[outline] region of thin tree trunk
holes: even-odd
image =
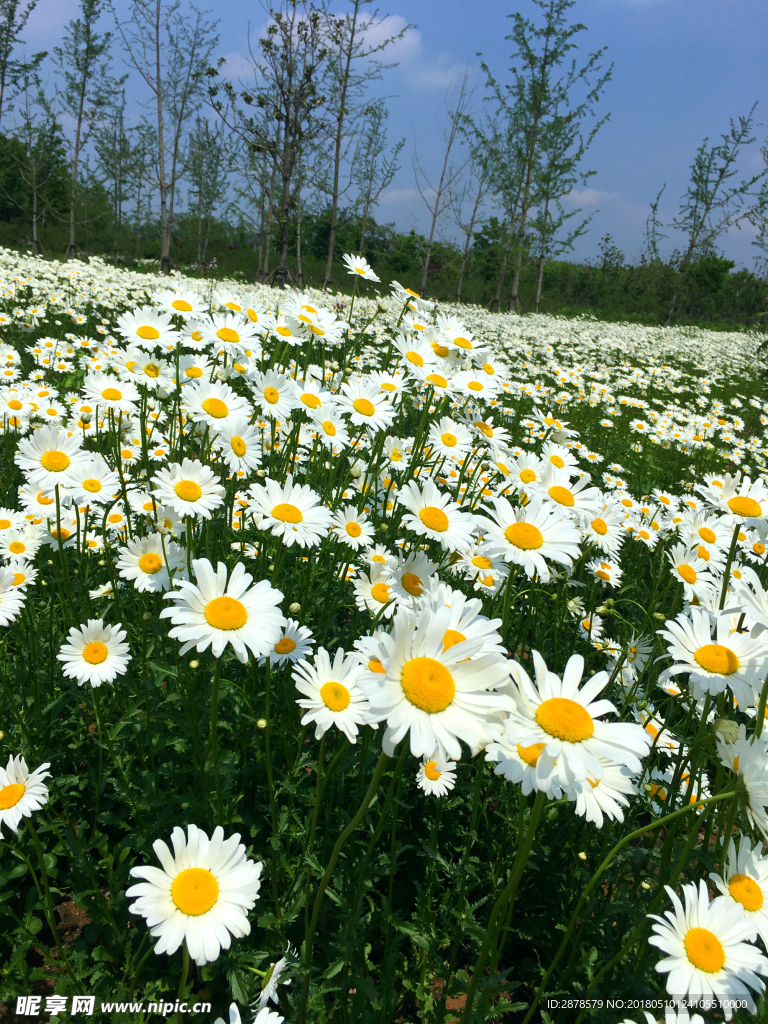
[[[339,106],[334,143],[334,169],[330,227],[328,252],[322,290],[326,291],[331,282],[333,261],[338,219],[339,184],[345,108],[351,62],[353,51],[359,0],[354,0],[354,10],[346,54],[346,61],[344,73],[342,77],[342,88]]]
[[[461,302],[461,294],[464,276],[468,259],[474,225],[482,195],[482,180],[480,185],[473,209],[470,221],[466,235],[466,240],[463,253],[457,290],[457,302]]]
[[[302,217],[301,180],[301,154],[299,151],[298,161],[298,165],[297,208],[296,239],[297,265],[297,287],[302,290],[304,286],[303,276],[301,238]]]
[[[498,276],[496,290],[492,301],[491,308],[491,312],[499,312],[501,303],[501,294],[506,273],[516,221],[517,204],[515,204],[510,222],[510,226]]]
[[[274,218],[274,194],[277,170],[277,164],[273,163],[268,200],[267,220],[265,244],[265,254],[262,280],[265,281],[269,279],[269,268],[271,253],[273,224]]]

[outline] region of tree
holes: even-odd
[[[387,143],[387,132],[385,124],[388,113],[383,100],[379,100],[369,106],[365,112],[365,125],[353,157],[351,177],[359,190],[355,205],[359,209],[361,218],[360,239],[358,249],[362,255],[368,220],[372,209],[376,207],[383,191],[388,188],[398,169],[398,158],[406,139],[399,140],[392,148],[388,156],[385,155]]]
[[[451,204],[455,220],[464,237],[464,241],[457,290],[456,302],[460,302],[463,283],[473,238],[475,225],[480,207],[490,188],[486,166],[481,162],[479,166],[473,164],[470,179],[453,198]],[[463,206],[469,198],[471,210],[468,221],[463,218]]]
[[[223,132],[220,126],[214,128],[204,119],[198,116],[194,131],[190,134],[187,167],[190,211],[195,218],[196,232],[196,264],[201,274],[204,270],[211,225],[216,206],[223,201],[226,195],[228,170],[225,164],[225,154]]]
[[[739,117],[737,123],[731,119],[728,133],[721,135],[721,142],[710,146],[708,138],[704,139],[697,151],[691,169],[690,181],[678,213],[669,226],[683,233],[686,239],[678,266],[678,276],[666,319],[667,327],[673,322],[680,291],[685,282],[689,268],[696,259],[714,254],[716,240],[750,213],[744,209],[745,201],[752,196],[753,187],[768,173],[768,168],[748,179],[744,179],[736,184],[729,184],[738,172],[736,166],[742,147],[755,141],[751,133],[755,104],[746,117]]]
[[[436,226],[441,213],[450,205],[453,190],[463,174],[465,164],[456,167],[450,163],[452,151],[460,132],[461,127],[466,115],[466,108],[469,98],[467,91],[467,72],[465,71],[459,89],[457,100],[453,108],[446,106],[449,117],[449,127],[444,133],[444,147],[442,168],[436,186],[431,183],[421,164],[416,149],[414,149],[414,167],[417,189],[431,216],[430,230],[426,248],[420,292],[425,293]]]
[[[157,146],[153,162],[154,172],[151,180],[158,193],[160,214],[160,274],[168,274],[171,268],[170,251],[174,219],[174,207],[177,185],[184,172],[183,143],[188,122],[200,108],[203,90],[199,69],[209,58],[218,41],[216,33],[217,22],[207,22],[204,13],[191,5],[192,16],[188,18],[181,14],[179,0],[132,0],[131,15],[126,22],[116,21],[129,60],[151,93]]]
[[[207,67],[206,72],[210,79],[209,100],[230,130],[236,133],[253,152],[270,154],[271,179],[267,234],[271,238],[273,214],[280,230],[280,257],[275,273],[280,288],[284,288],[288,277],[289,215],[295,203],[294,172],[298,156],[306,139],[321,128],[317,112],[324,101],[317,88],[319,71],[327,55],[322,38],[320,13],[303,0],[285,0],[283,10],[277,10],[271,3],[262,4],[269,20],[265,34],[254,48],[249,37],[248,48],[254,79],[253,87],[238,90],[229,82],[213,82],[225,62],[222,58],[216,67]]]
[[[532,205],[535,172],[539,159],[542,133],[548,131],[548,122],[562,110],[570,108],[567,115],[576,123],[592,111],[612,73],[612,66],[602,75],[600,63],[605,48],[590,55],[580,66],[574,58],[558,78],[557,71],[577,44],[571,40],[587,27],[580,23],[567,25],[566,15],[576,0],[532,0],[543,13],[543,24],[539,26],[517,12],[509,16],[513,19],[513,31],[506,39],[516,44],[512,60],[520,62],[521,69],[511,67],[512,82],[502,87],[484,63],[488,86],[497,102],[499,116],[509,118],[520,135],[522,154],[522,183],[516,232],[517,238],[510,310],[517,308],[527,218]],[[580,85],[586,89],[586,96],[575,107],[571,107],[574,90]]]
[[[119,98],[114,98],[108,109],[104,122],[98,129],[94,137],[94,146],[97,168],[101,176],[100,182],[107,192],[111,204],[113,237],[112,254],[116,259],[120,254],[122,249],[123,211],[124,203],[133,198],[134,193],[132,184],[135,154],[128,132],[125,127],[125,92],[121,91]]]
[[[110,102],[127,77],[115,82],[105,72],[111,58],[109,52],[111,33],[97,34],[94,28],[102,12],[104,0],[80,0],[80,18],[71,20],[65,28],[63,46],[54,48],[54,61],[63,76],[63,87],[58,94],[59,105],[74,123],[74,135],[70,143],[71,167],[69,214],[69,240],[66,252],[67,259],[75,255],[76,249],[75,215],[81,153]]]
[[[16,86],[25,78],[25,64],[14,60],[12,55],[15,47],[20,40],[20,35],[24,28],[30,15],[36,6],[38,0],[27,0],[26,6],[18,0],[0,0],[0,124],[3,114],[9,105],[8,90]],[[47,54],[43,52],[33,57],[32,70],[37,71],[41,62]]]
[[[326,108],[331,121],[332,155],[330,230],[323,289],[326,290],[331,281],[338,220],[339,198],[343,193],[340,189],[340,172],[346,142],[362,111],[361,100],[368,82],[381,78],[382,70],[396,66],[383,64],[373,58],[406,33],[410,24],[378,43],[369,43],[372,29],[385,20],[376,10],[366,18],[361,16],[361,10],[372,0],[348,0],[352,11],[342,16],[326,14],[324,28],[328,50],[325,81],[329,86]]]

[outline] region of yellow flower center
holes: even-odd
[[[145,365],[143,372],[151,378],[158,378],[160,375],[160,367],[156,364],[150,363]]]
[[[373,598],[380,603],[385,604],[390,600],[390,594],[388,585],[380,582],[373,585],[371,592]]]
[[[236,343],[241,339],[239,333],[233,329],[228,327],[224,327],[217,330],[217,336],[222,342]]]
[[[16,587],[22,584],[26,580],[25,574],[21,572],[15,573],[13,578],[12,585]]]
[[[472,350],[473,346],[470,340],[463,337],[455,337],[454,340],[454,344],[459,347],[465,350]]]
[[[349,705],[351,698],[348,689],[341,683],[334,681],[328,681],[320,689],[320,695],[323,702],[331,711],[336,712],[342,711]]]
[[[303,521],[303,515],[298,507],[289,503],[281,503],[272,508],[272,517],[280,521],[295,524],[299,523]]]
[[[9,550],[14,554],[21,554],[26,550],[26,546],[22,542],[18,541],[14,541],[9,544]]]
[[[14,399],[8,402],[8,407],[12,409],[17,411],[23,408],[22,402],[18,400]]]
[[[163,563],[161,556],[154,552],[146,552],[139,560],[139,567],[145,574],[155,574],[161,570]]]
[[[406,354],[406,359],[413,364],[422,367],[424,363],[423,357],[417,352],[413,351],[408,351]]]
[[[486,569],[492,568],[492,561],[485,556],[480,555],[473,557],[472,562],[474,566],[479,568]]]
[[[467,639],[465,635],[458,631],[449,628],[444,634],[442,642],[444,652]]]
[[[360,415],[373,416],[375,412],[375,408],[372,402],[364,398],[358,398],[353,401],[353,407]]]
[[[573,495],[569,489],[558,485],[556,485],[549,488],[548,492],[553,501],[565,506],[570,507],[574,506],[574,499]]]
[[[142,325],[137,330],[137,335],[145,340],[155,340],[160,337],[160,332],[154,327],[147,325]]]
[[[319,397],[311,393],[305,393],[301,395],[301,400],[303,404],[312,409],[318,408],[321,404],[321,401]]]
[[[205,619],[213,628],[227,631],[239,629],[246,623],[248,616],[245,606],[237,599],[224,595],[215,598],[207,603],[204,611]]]
[[[11,528],[12,524],[11,520],[7,519],[0,519],[0,529],[4,529],[3,530]]]
[[[757,518],[761,516],[761,506],[755,499],[745,496],[733,496],[727,503],[730,510],[737,515],[748,518]]]
[[[517,744],[518,753],[525,763],[531,767],[535,767],[542,751],[546,745],[545,743],[539,743],[524,747]]]
[[[736,672],[740,666],[740,661],[734,652],[729,648],[719,644],[707,644],[697,649],[694,653],[695,660],[705,670],[712,673],[722,675],[730,675]]]
[[[194,481],[190,480],[181,480],[175,485],[174,490],[178,497],[185,501],[191,502],[195,502],[201,497],[202,493],[201,487]]]
[[[203,401],[202,406],[203,410],[211,416],[215,418],[225,418],[228,414],[228,407],[224,401],[215,398],[209,398]]]
[[[290,653],[294,651],[296,647],[295,641],[287,637],[283,637],[275,644],[274,649],[276,653],[281,655]]]
[[[742,905],[747,911],[754,912],[762,907],[764,900],[763,892],[758,884],[751,877],[741,874],[735,874],[729,882],[729,892],[733,899]]]
[[[417,597],[421,596],[423,592],[423,586],[421,578],[417,575],[413,573],[404,573],[401,579],[401,583],[404,589],[410,594]]]
[[[435,386],[442,388],[447,388],[447,380],[441,375],[435,373],[427,376],[426,379]]]
[[[691,585],[697,581],[697,572],[688,564],[684,564],[677,565],[677,571],[684,581]]]
[[[536,720],[543,730],[553,736],[570,743],[581,742],[591,737],[594,732],[594,723],[586,709],[580,704],[568,698],[557,697],[541,702],[535,714]]]
[[[419,511],[419,518],[426,527],[437,532],[445,532],[449,526],[449,521],[447,516],[442,509],[432,506],[428,506]]]
[[[442,773],[437,768],[436,760],[430,760],[424,766],[424,775],[431,781],[438,781]]]
[[[610,581],[611,578],[610,573],[602,569],[598,569],[595,574],[599,579],[606,581]]]
[[[230,445],[232,450],[238,457],[242,457],[246,453],[247,447],[243,439],[239,436],[233,436],[230,441]]]
[[[591,525],[593,529],[598,535],[603,536],[607,533],[608,529],[607,525],[602,518],[597,518],[592,521]]]
[[[712,544],[716,543],[716,535],[713,530],[707,527],[702,527],[697,530],[700,537],[705,543]]]
[[[108,387],[101,392],[102,396],[105,400],[110,401],[117,401],[121,400],[122,396],[121,392],[117,388]]]
[[[202,369],[196,366],[192,366],[185,370],[185,375],[190,378],[196,379],[202,376]]]
[[[54,449],[44,453],[41,458],[41,465],[47,470],[51,472],[60,472],[66,470],[69,466],[71,461],[68,455],[64,452]]]
[[[483,390],[483,385],[478,381],[471,381],[467,383],[467,387],[471,390],[477,392]]]
[[[766,547],[761,542],[757,541],[752,545],[752,549],[755,554],[759,555],[763,555],[766,551]]]
[[[101,482],[93,477],[82,481],[82,488],[91,493],[98,493],[102,488]]]
[[[719,940],[710,930],[703,928],[692,928],[686,934],[684,944],[686,955],[693,966],[707,973],[717,973],[723,968],[725,961],[725,953]]]
[[[538,549],[543,545],[544,541],[542,533],[535,525],[525,522],[516,522],[511,524],[505,529],[504,534],[509,543],[518,548],[524,550]]]
[[[284,326],[276,326],[276,331],[280,336],[287,337],[291,337],[292,335],[290,329]]]
[[[456,689],[453,677],[448,669],[437,660],[427,657],[416,657],[404,663],[401,674],[401,686],[406,697],[412,704],[430,714],[442,711],[450,705],[454,698]]]
[[[0,810],[7,810],[16,805],[24,795],[26,788],[23,783],[12,783],[0,789]]]
[[[199,916],[208,912],[218,900],[219,892],[219,885],[213,874],[206,869],[194,867],[183,870],[175,878],[171,887],[171,895],[173,903],[184,914],[188,916]]]
[[[451,447],[456,446],[457,442],[456,436],[453,433],[447,432],[441,435],[442,443],[446,446]]]
[[[108,650],[105,644],[99,641],[93,641],[85,646],[82,653],[83,659],[90,664],[95,665],[103,663],[106,659],[108,655]]]
[[[381,663],[380,659],[374,657],[369,661],[368,666],[368,670],[374,673],[379,674],[386,674],[386,671]]]
[[[359,524],[355,522],[348,522],[345,528],[348,535],[354,538],[360,537],[362,530]]]
[[[337,432],[337,428],[332,421],[323,421],[322,426],[325,433],[330,436],[335,436]]]
[[[707,548],[701,545],[699,545],[697,549],[697,556],[707,563],[710,559],[710,554]]]
[[[550,462],[555,466],[560,469],[564,468],[565,463],[563,459],[557,454],[550,455]]]
[[[279,391],[275,388],[270,386],[264,389],[264,397],[266,401],[270,404],[276,404],[279,400],[280,396]]]
[[[191,304],[185,300],[181,299],[177,299],[172,301],[171,306],[175,309],[179,311],[186,312],[191,312],[193,308]]]

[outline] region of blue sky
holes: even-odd
[[[744,152],[741,171],[746,175],[763,168],[759,147],[768,141],[768,63],[765,58],[765,42],[768,37],[768,2],[764,0],[578,0],[571,14],[589,28],[578,37],[582,53],[607,46],[606,60],[614,62],[613,77],[598,108],[611,117],[594,142],[584,166],[597,172],[571,201],[588,212],[597,211],[589,235],[577,245],[576,257],[595,256],[600,238],[608,231],[630,260],[640,253],[650,201],[666,182],[661,214],[668,221],[674,215],[696,147],[706,135],[713,140],[728,128],[728,119],[746,113],[756,100],[756,144]],[[442,130],[446,122],[445,99],[468,67],[474,109],[481,113],[485,91],[478,52],[500,78],[509,64],[509,12],[534,13],[530,0],[383,0],[377,9],[395,31],[412,21],[413,25],[391,51],[399,66],[389,71],[377,89],[390,98],[390,137],[406,137],[401,169],[383,199],[376,217],[405,229],[426,227],[426,210],[416,191],[412,161],[415,143],[423,165],[433,173],[442,161]],[[248,20],[258,30],[264,20],[255,0],[219,0],[214,4],[199,3],[212,8],[220,20],[221,50],[233,68],[241,63]],[[77,11],[77,0],[40,0],[25,34],[32,49],[49,48],[58,43],[62,27]],[[731,231],[721,245],[729,258],[750,266],[755,254],[750,227]],[[446,235],[456,234],[447,215],[440,227]],[[117,10],[127,10],[130,0],[116,0]],[[344,0],[336,0],[332,9],[344,11]],[[669,252],[676,241],[673,234],[665,245]]]

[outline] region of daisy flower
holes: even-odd
[[[426,611],[414,622],[409,611],[402,608],[395,616],[392,634],[380,634],[377,656],[385,672],[369,674],[364,684],[377,720],[388,723],[381,748],[391,756],[397,744],[408,734],[411,753],[419,757],[443,753],[456,760],[461,757],[461,740],[475,753],[488,741],[487,723],[491,716],[514,707],[512,698],[496,690],[507,682],[509,670],[507,660],[495,654],[473,657],[483,645],[480,639],[462,641],[445,650],[444,638],[450,622],[450,610],[445,608],[436,612]]]
[[[130,869],[131,876],[144,880],[126,890],[128,899],[136,898],[129,908],[130,912],[144,917],[153,937],[160,938],[154,952],[173,954],[185,941],[190,955],[198,966],[215,961],[223,949],[229,949],[232,937],[241,938],[251,933],[247,914],[253,907],[259,893],[262,863],[249,860],[237,832],[225,840],[223,828],[217,826],[210,839],[204,831],[190,823],[186,837],[181,827],[174,828],[171,838],[173,854],[164,841],[156,840],[152,847],[162,867],[136,866]]]
[[[157,294],[154,300],[157,307],[166,312],[179,315],[185,320],[203,315],[208,312],[208,304],[196,293],[189,289],[183,290],[165,289]]]
[[[445,758],[440,753],[429,759],[423,759],[417,772],[416,779],[417,786],[426,794],[438,797],[444,796],[455,787],[456,763]]]
[[[536,573],[544,583],[549,582],[550,574],[546,559],[552,560],[569,567],[579,555],[579,532],[571,520],[563,517],[546,504],[537,496],[527,504],[516,508],[504,497],[492,498],[494,509],[491,513],[493,520],[481,515],[474,516],[478,527],[484,535],[486,545],[490,551],[497,552],[507,561],[521,566],[530,578]]]
[[[336,511],[333,516],[333,529],[340,541],[357,551],[359,548],[368,546],[374,540],[374,528],[364,513],[359,512],[355,507],[350,505]]]
[[[253,395],[263,414],[274,419],[286,420],[297,404],[297,400],[294,395],[293,382],[284,375],[272,369],[268,369],[265,373],[256,373],[253,378],[252,387]]]
[[[601,493],[597,488],[589,487],[590,477],[587,473],[576,481],[572,481],[567,471],[556,470],[552,465],[546,465],[540,482],[535,486],[536,491],[541,494],[545,501],[550,502],[566,515],[582,521],[591,521],[596,517],[603,503]]]
[[[294,484],[292,475],[288,474],[283,488],[274,480],[267,480],[265,485],[254,484],[248,489],[253,501],[253,510],[258,529],[271,531],[274,536],[280,537],[286,546],[297,544],[301,547],[311,547],[320,543],[328,533],[333,521],[332,512],[320,503],[320,498],[308,485]]]
[[[657,632],[668,641],[668,653],[675,663],[661,674],[663,679],[682,673],[688,673],[696,699],[707,693],[716,695],[729,686],[741,707],[747,707],[752,701],[753,689],[760,690],[765,673],[764,667],[768,653],[768,634],[740,633],[731,631],[730,615],[724,612],[715,613],[715,643],[711,634],[710,616],[705,609],[694,606],[666,623],[666,628]]]
[[[385,619],[391,618],[394,614],[396,609],[396,604],[389,585],[390,575],[386,567],[378,564],[373,564],[369,575],[359,570],[352,580],[357,608],[361,611],[369,610],[374,616],[379,616]]]
[[[77,506],[83,505],[87,506],[109,504],[121,488],[118,474],[110,468],[104,459],[94,455],[93,461],[85,462],[73,469],[71,475],[70,493]]]
[[[624,818],[623,808],[629,806],[628,795],[637,795],[637,789],[632,779],[632,772],[626,767],[601,757],[602,778],[598,779],[588,774],[585,780],[565,789],[569,798],[575,801],[575,813],[601,828],[606,818],[623,822]]]
[[[228,384],[221,382],[201,382],[184,388],[184,404],[195,421],[204,423],[215,430],[236,416],[243,416],[247,419],[251,412],[250,406],[244,398],[236,394]]]
[[[169,572],[186,576],[185,551],[172,541],[164,540],[161,534],[151,534],[147,537],[130,539],[125,546],[121,548],[116,563],[116,567],[121,578],[133,581],[135,589],[140,592],[158,593],[169,590],[171,586]]]
[[[268,655],[270,664],[280,666],[288,663],[293,664],[304,660],[312,654],[312,648],[315,643],[311,630],[307,627],[299,624],[296,620],[289,618],[285,626],[281,629],[279,638]],[[261,657],[258,664],[263,665],[266,661],[266,657]]]
[[[198,323],[205,341],[211,345],[210,351],[215,355],[224,354],[230,356],[239,355],[256,342],[260,332],[257,325],[245,320],[236,312],[214,313],[209,318],[201,319]]]
[[[473,516],[462,511],[459,505],[440,492],[433,480],[428,480],[421,489],[415,481],[408,481],[398,494],[398,502],[409,510],[403,517],[403,525],[417,534],[439,542],[445,550],[456,551],[466,550],[472,545],[472,536],[475,526],[475,520]]]
[[[718,732],[717,739],[717,748],[722,764],[738,774],[743,785],[742,803],[751,824],[756,825],[764,835],[768,838],[768,747],[764,736],[747,738],[744,723],[738,726],[737,737],[734,742],[726,742]]]
[[[212,512],[223,503],[224,489],[218,481],[212,469],[198,461],[184,458],[181,464],[173,463],[158,470],[154,475],[155,493],[158,504],[167,504],[182,517],[198,515],[205,519],[211,518]]]
[[[740,907],[743,918],[753,924],[754,932],[752,940],[759,934],[765,946],[768,947],[768,905],[765,901],[768,897],[768,857],[762,856],[762,844],[757,844],[753,847],[749,837],[742,835],[737,852],[733,838],[730,839],[727,860],[723,877],[712,871],[709,876],[726,899],[733,902]]]
[[[355,256],[348,253],[343,255],[343,261],[347,269],[348,274],[357,275],[368,281],[379,282],[380,278],[375,273],[363,256]]]
[[[754,926],[743,918],[741,908],[720,898],[710,902],[705,882],[700,880],[698,887],[693,883],[682,886],[685,907],[673,889],[664,886],[674,906],[662,916],[648,915],[655,922],[649,942],[668,955],[655,966],[658,972],[668,974],[667,991],[671,997],[689,1002],[710,999],[718,1000],[728,1021],[733,1015],[730,1000],[745,1000],[750,1011],[755,1014],[756,1008],[750,990],[763,991],[764,983],[758,975],[768,973],[768,960],[748,941],[754,933]]]
[[[619,564],[610,560],[602,559],[595,559],[587,564],[586,569],[595,575],[594,576],[605,584],[612,588],[618,587],[620,583],[622,575],[622,570]]]
[[[344,414],[350,414],[351,423],[355,426],[366,426],[373,431],[386,430],[394,420],[395,410],[386,393],[379,390],[375,383],[363,380],[356,383],[342,383],[341,392],[335,396],[339,410]]]
[[[45,763],[30,773],[22,756],[10,756],[5,768],[0,767],[0,834],[4,824],[16,833],[23,817],[31,817],[32,812],[41,809],[48,801],[48,790],[42,779],[50,776],[49,763]]]
[[[26,587],[31,585],[36,581],[38,574],[38,570],[33,567],[31,563],[22,558],[11,558],[8,563],[7,570],[13,574],[12,585],[15,588],[19,588],[23,594]],[[2,573],[0,573],[0,579],[2,579]]]
[[[170,313],[160,313],[152,307],[141,307],[125,313],[117,319],[117,331],[128,341],[151,352],[156,347],[166,347],[174,344],[178,339],[178,333],[172,323],[172,317]]]
[[[507,732],[524,748],[543,743],[536,767],[537,776],[542,782],[537,788],[548,789],[547,779],[556,772],[563,787],[586,781],[590,774],[594,780],[602,780],[604,761],[611,761],[637,772],[641,767],[640,758],[646,756],[652,740],[641,727],[633,723],[611,723],[602,721],[603,715],[617,710],[610,701],[597,698],[609,681],[608,673],[602,671],[593,676],[579,689],[585,662],[581,655],[573,655],[567,662],[562,679],[550,671],[538,670],[535,684],[517,662],[509,662],[513,678],[517,686],[516,709],[509,716]]]
[[[194,647],[200,653],[210,647],[214,657],[219,658],[230,643],[239,661],[246,664],[249,649],[256,658],[269,654],[279,640],[285,620],[278,607],[284,596],[264,579],[251,588],[252,578],[241,562],[236,563],[227,581],[227,566],[220,561],[215,572],[209,560],[204,558],[191,561],[196,583],[185,580],[174,580],[175,589],[165,595],[165,599],[176,602],[176,606],[164,608],[160,613],[160,618],[169,618],[173,626],[168,636],[182,642],[180,657]]]
[[[355,743],[361,725],[370,724],[370,703],[359,683],[363,670],[358,659],[338,648],[332,664],[327,650],[320,647],[314,657],[314,664],[304,661],[297,664],[292,675],[296,689],[305,696],[295,702],[306,711],[301,720],[301,726],[316,723],[315,739],[320,739],[333,725],[343,732],[351,743]]]
[[[349,436],[346,424],[339,410],[335,408],[324,408],[312,414],[312,426],[316,431],[316,435],[323,445],[337,452],[341,451],[349,442]]]
[[[7,560],[16,557],[22,557],[29,560],[33,560],[44,540],[44,533],[42,528],[33,524],[28,524],[18,529],[10,529],[0,534],[0,556]]]
[[[68,678],[75,678],[80,686],[88,683],[94,688],[125,674],[131,657],[128,644],[124,642],[127,635],[119,623],[113,626],[105,626],[102,619],[89,619],[86,625],[70,628],[67,641],[61,646],[57,657],[63,664],[63,675]]]
[[[15,463],[25,474],[33,487],[52,490],[56,484],[67,486],[71,483],[74,470],[80,465],[91,461],[92,454],[82,449],[82,436],[78,434],[69,434],[52,427],[43,427],[26,437],[20,439],[14,458]]]
[[[471,450],[473,441],[472,436],[466,426],[448,417],[442,417],[439,422],[432,424],[429,431],[428,440],[430,448],[437,456],[452,459],[462,459]]]
[[[426,366],[431,367],[437,363],[437,358],[431,347],[419,336],[406,336],[399,333],[394,344],[404,363],[414,367],[422,368]],[[410,368],[406,365],[406,369]]]
[[[594,544],[605,554],[612,556],[618,555],[625,539],[625,533],[623,525],[625,514],[614,506],[606,505],[600,510],[594,518],[585,520],[581,525],[585,539]]]
[[[409,605],[413,605],[429,591],[434,581],[434,575],[438,568],[437,563],[433,562],[422,552],[413,551],[406,556],[400,554],[396,555],[397,562],[389,568],[388,584],[392,595],[399,602]]]
[[[707,563],[684,545],[678,544],[667,551],[666,556],[670,563],[673,577],[683,585],[683,591],[684,599],[688,602],[703,591],[716,589],[716,580],[709,570]]]
[[[222,421],[217,425],[214,446],[221,454],[222,459],[232,472],[245,474],[259,467],[262,455],[261,439],[255,427],[250,425],[245,417],[236,416],[230,421]]]
[[[292,980],[288,979],[279,980],[289,965],[289,960],[284,956],[268,967],[261,984],[261,992],[259,996],[257,1006],[260,1011],[268,1005],[269,1001],[278,1002],[278,985],[289,986]],[[287,952],[291,951],[289,944]]]

